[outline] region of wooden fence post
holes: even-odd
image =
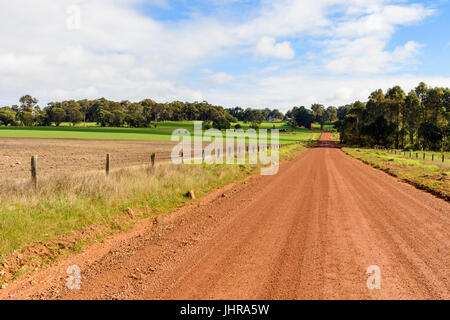
[[[31,159],[31,173],[32,183],[35,190],[37,187],[37,156],[32,156]]]
[[[442,161],[444,164],[445,161],[445,157],[443,153],[442,155]]]
[[[204,163],[205,159],[205,151],[203,148],[202,153],[202,160]]]
[[[151,155],[151,162],[152,168],[153,168],[155,164],[155,159],[156,155],[157,154],[153,153]]]
[[[416,153],[416,159],[418,159],[418,153]]]
[[[109,175],[110,169],[110,156],[109,152],[106,156],[106,175]]]
[[[424,152],[423,154],[423,160],[427,159],[426,158],[426,154]]]
[[[432,161],[434,161],[434,154],[432,154]]]

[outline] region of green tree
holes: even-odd
[[[248,117],[248,121],[251,122],[251,126],[254,128],[258,128],[261,123],[265,120],[263,115],[261,111],[259,110],[250,110]]]
[[[212,124],[213,127],[220,130],[230,129],[231,128],[231,124],[224,115],[220,117],[215,119]]]
[[[325,109],[323,105],[319,104],[313,104],[311,107],[315,120],[315,121],[319,122],[321,128],[322,130],[324,125],[325,119]]]
[[[296,123],[298,126],[302,126],[306,128],[311,129],[311,126],[314,120],[314,116],[311,111],[307,109],[303,106],[299,107],[294,107],[292,111],[292,114],[294,118]]]
[[[84,118],[84,117],[81,111],[75,108],[69,108],[67,111],[67,118],[72,124],[74,126],[78,123],[82,122]]]
[[[24,95],[26,96],[22,96],[19,100],[21,104],[21,111],[33,112],[32,111],[33,107],[37,105],[38,101],[39,100],[29,95]]]
[[[0,124],[2,124],[6,126],[11,125],[15,125],[16,123],[16,112],[9,108],[5,107],[5,108],[0,109]]]
[[[327,122],[335,122],[337,119],[338,121],[337,112],[337,108],[332,106],[329,106],[325,111],[324,120]]]
[[[395,123],[395,148],[398,148],[400,144],[400,127],[402,110],[404,110],[406,96],[404,91],[402,90],[400,86],[395,86],[388,90],[386,96],[388,108],[388,116],[392,123]]]
[[[18,114],[18,117],[21,122],[23,126],[32,126],[35,120],[35,116],[34,115],[31,111],[23,111]]]
[[[414,143],[414,137],[416,134],[420,124],[420,119],[421,103],[415,91],[411,90],[406,98],[405,103],[405,110],[404,117],[406,121],[406,125],[409,135],[410,144],[413,145]]]
[[[51,122],[55,122],[56,126],[58,126],[65,120],[66,114],[65,110],[59,107],[53,107],[49,113]]]
[[[364,113],[366,109],[366,105],[360,101],[356,101],[351,107],[349,111],[347,116],[353,116],[355,120],[355,125],[357,141],[357,144],[361,145],[361,129],[363,125],[363,121],[362,123]]]
[[[441,148],[441,142],[443,137],[443,133],[439,126],[434,123],[430,121],[427,121],[423,123],[422,122],[418,130],[420,136],[422,140],[422,145],[423,145],[425,149],[438,150]]]

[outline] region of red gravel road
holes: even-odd
[[[328,134],[324,134],[322,140],[324,145],[307,151],[293,161],[283,164],[278,175],[252,178],[245,182],[218,191],[203,199],[194,201],[188,206],[169,216],[145,220],[129,232],[115,236],[101,244],[92,245],[83,252],[12,284],[5,290],[0,290],[0,298],[129,299],[410,299],[450,299],[450,204],[351,158],[336,148],[327,147]],[[65,286],[67,267],[73,264],[80,265],[82,277],[82,290],[68,290]],[[365,272],[370,265],[380,266],[381,274],[381,289],[369,290],[366,285],[369,275]]]

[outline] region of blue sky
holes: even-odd
[[[227,107],[233,106],[288,109],[295,105],[309,106],[314,102],[337,106],[359,99],[364,101],[372,90],[379,88],[386,89],[397,84],[410,91],[421,80],[433,86],[450,86],[450,0],[429,1],[387,0],[280,0],[276,1],[256,0],[61,0],[57,2],[49,0],[17,1],[0,3],[0,105],[16,104],[21,95],[28,93],[38,97],[42,106],[52,100],[108,97],[115,100],[152,98],[160,102],[176,100],[199,101],[204,100]]]

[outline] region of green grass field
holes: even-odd
[[[95,123],[81,124],[74,127],[64,123],[59,127],[0,127],[0,137],[29,138],[44,138],[89,139],[138,140],[170,141],[172,133],[175,129],[183,128],[188,130],[193,133],[194,127],[194,122],[190,121],[169,121],[158,123],[158,128],[106,128],[98,127]],[[284,122],[276,123],[261,123],[261,129],[272,129],[272,128],[289,130],[290,132],[280,133],[280,144],[287,144],[318,138],[319,132],[302,128],[291,130]],[[249,128],[250,124],[239,122],[244,130]],[[233,128],[237,124],[233,124]]]
[[[335,130],[334,123],[325,123],[323,127],[323,130],[329,131],[333,131]],[[314,123],[313,125],[312,123],[312,128],[316,129],[320,129],[320,124],[318,123]]]

